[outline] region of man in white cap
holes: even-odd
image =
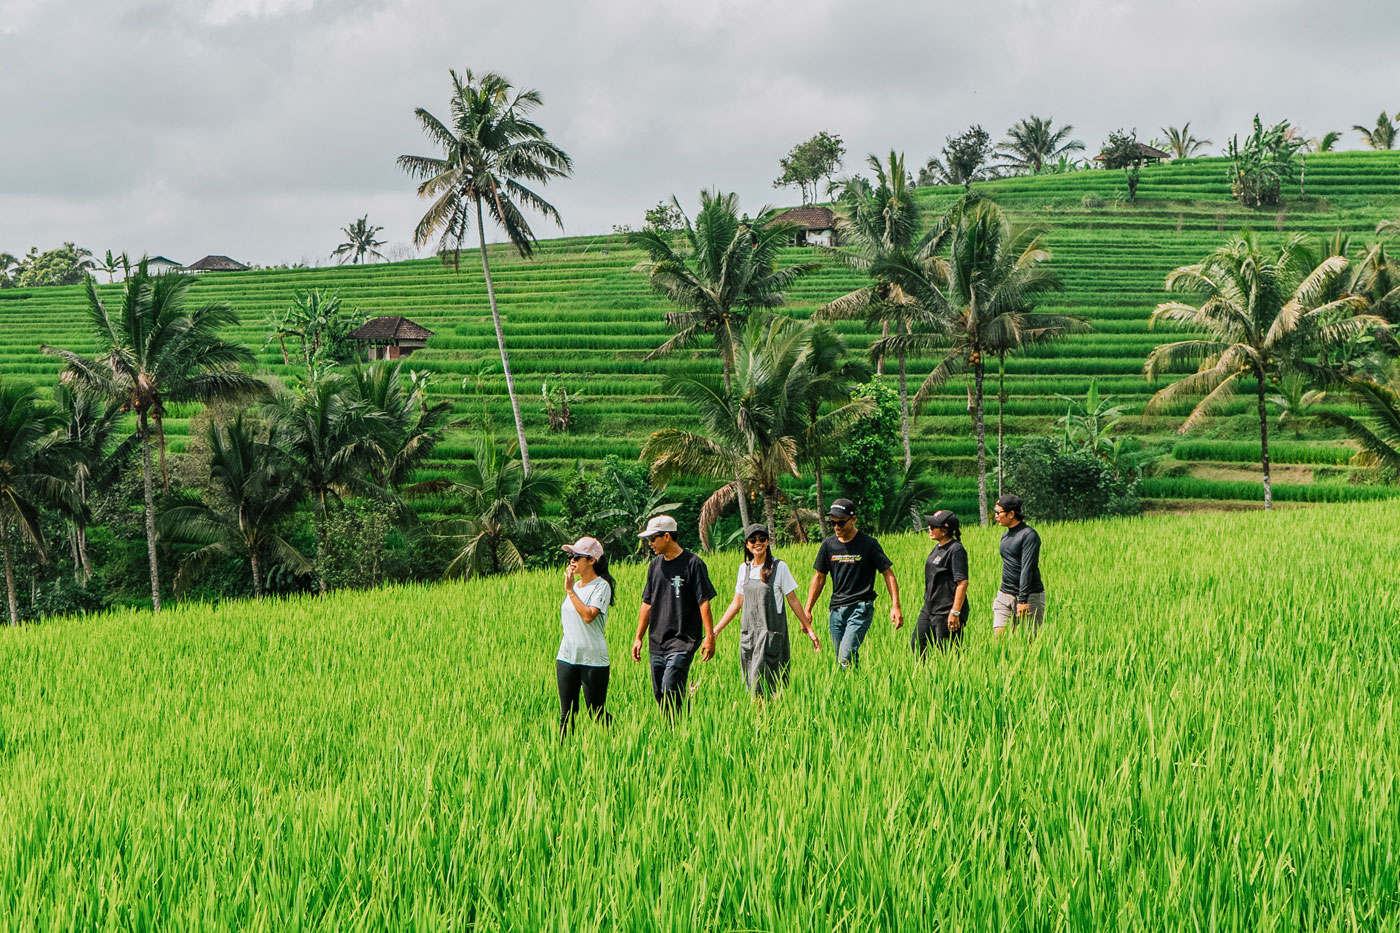
[[[684,549],[676,540],[677,524],[672,516],[660,515],[652,518],[638,537],[647,539],[655,556],[649,567],[640,607],[638,627],[632,650],[633,661],[640,661],[643,638],[650,628],[649,650],[655,699],[666,709],[673,712],[683,706],[687,690],[688,672],[697,649],[706,662],[713,657],[715,646],[710,600],[716,595],[705,564],[697,555]]]

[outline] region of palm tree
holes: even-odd
[[[1184,363],[1198,363],[1196,372],[1156,392],[1146,405],[1148,414],[1184,397],[1202,396],[1179,431],[1184,434],[1234,396],[1246,379],[1254,378],[1260,431],[1264,508],[1272,508],[1271,472],[1268,447],[1267,386],[1292,370],[1317,376],[1311,358],[1319,349],[1338,344],[1381,320],[1363,312],[1368,304],[1362,296],[1348,295],[1329,300],[1329,292],[1349,268],[1345,256],[1331,255],[1317,264],[1302,235],[1291,237],[1276,256],[1269,256],[1252,232],[1231,239],[1199,263],[1175,269],[1166,279],[1166,290],[1190,294],[1201,300],[1198,305],[1175,301],[1159,304],[1148,322],[1151,328],[1165,321],[1204,331],[1207,337],[1160,345],[1149,354],[1143,371],[1150,382]]]
[[[667,313],[666,320],[678,333],[647,356],[648,361],[692,345],[704,335],[712,336],[714,350],[720,355],[725,388],[729,392],[736,344],[750,316],[784,304],[784,290],[796,279],[818,267],[812,262],[800,263],[777,269],[778,251],[789,242],[795,229],[794,225],[772,222],[775,212],[764,206],[755,220],[740,217],[738,195],[701,190],[701,209],[693,225],[687,217],[679,238],[685,245],[675,249],[670,238],[650,228],[628,234],[629,242],[647,252],[649,259],[633,268],[648,275],[651,286],[682,310]]]
[[[1400,478],[1400,394],[1396,391],[1394,379],[1388,386],[1369,379],[1352,377],[1344,381],[1345,385],[1366,410],[1370,423],[1338,412],[1323,411],[1319,416],[1324,422],[1343,429],[1362,449],[1362,460],[1378,467],[1391,479]]]
[[[1322,136],[1309,138],[1305,144],[1305,148],[1311,152],[1320,153],[1332,152],[1341,138],[1341,131],[1327,131]]]
[[[1053,118],[1042,118],[1032,115],[1007,129],[1008,137],[994,155],[1015,172],[1039,173],[1044,165],[1072,152],[1085,150],[1083,141],[1069,138],[1074,129],[1069,123],[1056,130],[1053,126]]]
[[[249,562],[255,598],[263,598],[263,559],[269,556],[303,574],[312,570],[312,564],[277,532],[281,523],[294,512],[302,495],[300,466],[287,456],[273,428],[248,423],[240,412],[225,430],[214,424],[209,425],[210,467],[209,502],[188,501],[164,509],[160,516],[161,532],[170,539],[201,545],[184,559],[174,582],[176,591],[182,590],[218,556],[239,555]]]
[[[10,623],[19,624],[19,617],[11,540],[12,525],[34,547],[41,561],[46,561],[45,541],[38,508],[43,504],[58,504],[71,507],[71,487],[67,475],[67,466],[70,455],[61,438],[62,416],[56,411],[39,405],[34,389],[25,383],[4,380],[0,376],[0,549],[3,553]]]
[[[446,402],[428,403],[425,384],[416,385],[409,391],[404,390],[403,362],[380,362],[365,368],[356,366],[351,375],[354,390],[374,429],[376,453],[369,465],[374,485],[387,490],[400,490],[414,471],[430,457],[449,425],[452,406]]]
[[[1166,138],[1166,149],[1172,154],[1173,158],[1180,159],[1190,158],[1201,150],[1212,144],[1212,140],[1195,137],[1190,131],[1189,121],[1179,128],[1175,127],[1164,127],[1161,131]]]
[[[340,257],[339,265],[349,261],[355,264],[361,263],[366,256],[381,259],[386,257],[377,249],[385,243],[375,238],[384,227],[368,225],[366,215],[340,229],[346,237],[346,242],[339,244],[331,254],[331,258]]]
[[[573,166],[568,154],[546,138],[545,130],[528,117],[543,101],[536,90],[517,90],[501,75],[489,72],[478,76],[467,70],[450,72],[453,85],[450,123],[445,123],[421,107],[414,111],[427,137],[443,151],[441,156],[400,155],[396,164],[419,180],[418,196],[435,200],[415,229],[415,243],[421,245],[440,233],[442,247],[453,246],[455,268],[470,220],[474,215],[484,279],[516,426],[521,464],[527,476],[531,469],[527,442],[492,279],[485,240],[484,213],[490,215],[522,258],[532,256],[534,235],[520,205],[533,209],[563,228],[559,212],[525,183],[543,183],[569,175]]]
[[[801,434],[797,437],[799,459],[808,463],[813,471],[817,518],[825,535],[827,531],[823,470],[824,461],[844,437],[853,418],[863,417],[875,408],[875,400],[867,397],[851,400],[851,386],[869,380],[871,370],[862,360],[848,358],[845,340],[830,324],[813,321],[807,327],[799,365],[805,367],[808,373],[806,407]],[[844,402],[824,414],[821,408]]]
[[[76,581],[85,586],[93,574],[88,545],[88,528],[89,494],[92,488],[102,489],[127,465],[136,448],[137,436],[132,434],[113,448],[112,442],[120,426],[122,407],[120,401],[60,384],[54,389],[55,402],[63,422],[62,435],[74,454],[70,477],[73,487],[75,508],[69,513],[70,539]]]
[[[985,526],[988,520],[984,398],[985,369],[988,355],[1010,354],[1028,345],[1088,327],[1079,317],[1033,311],[1037,297],[1061,286],[1046,264],[1051,256],[1035,228],[1016,229],[994,203],[971,201],[956,206],[940,225],[946,226],[947,255],[925,255],[918,263],[905,263],[882,270],[919,304],[931,310],[932,326],[922,332],[895,334],[872,345],[871,354],[938,350],[943,357],[923,381],[912,403],[916,409],[954,374],[971,369],[974,379],[971,408],[976,439],[980,521]]]
[[[468,577],[513,572],[524,567],[525,557],[520,548],[527,536],[564,540],[564,534],[557,524],[539,517],[547,503],[562,493],[562,481],[550,472],[525,473],[521,462],[511,455],[512,451],[500,452],[489,435],[484,434],[476,441],[474,458],[463,466],[464,478],[454,486],[462,498],[466,518],[455,523],[456,533],[448,536],[461,542],[461,549],[445,571],[447,575]]]
[[[123,411],[136,413],[136,433],[141,447],[145,519],[153,608],[160,611],[160,592],[151,455],[152,421],[163,440],[162,422],[166,401],[192,399],[207,402],[253,397],[266,391],[262,382],[235,367],[253,360],[247,348],[220,339],[218,330],[238,325],[238,317],[227,304],[213,304],[186,311],[185,302],[192,278],[178,275],[150,276],[143,260],[125,282],[121,308],[113,315],[101,300],[91,277],[86,281],[88,319],[94,331],[97,353],[91,357],[43,344],[40,350],[61,359],[66,364],[60,378],[64,384],[118,401]]]
[[[1374,128],[1355,124],[1352,128],[1360,133],[1363,141],[1368,147],[1374,150],[1389,150],[1394,149],[1397,141],[1397,126],[1384,111],[1379,114]]]
[[[324,571],[329,552],[327,525],[330,509],[344,494],[383,495],[383,490],[367,479],[369,464],[381,461],[383,456],[377,436],[383,427],[374,422],[368,406],[360,400],[355,386],[338,374],[327,374],[314,379],[300,392],[283,396],[275,401],[269,413],[275,420],[279,445],[297,460],[305,493],[310,497],[317,547],[317,574],[320,593],[329,591]]]
[[[22,266],[22,260],[9,252],[0,251],[0,288],[16,287],[19,272]]]

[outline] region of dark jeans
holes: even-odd
[[[580,692],[590,714],[606,723],[608,719],[604,709],[610,672],[610,667],[574,665],[563,661],[556,661],[557,682],[561,706],[560,727],[562,735],[568,733],[572,727],[574,716],[578,712]]]
[[[653,652],[650,656],[654,695],[659,704],[672,710],[683,707],[687,693],[688,673],[696,652],[693,648],[689,651],[662,654]]]
[[[951,633],[947,623],[947,613],[939,612],[931,614],[926,610],[920,611],[910,643],[914,651],[919,657],[925,656],[930,642],[941,651],[961,641],[963,628]]]

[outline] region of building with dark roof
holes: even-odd
[[[209,255],[186,267],[186,271],[199,273],[204,272],[227,271],[246,271],[249,267],[223,255]]]
[[[414,351],[424,348],[429,337],[433,336],[433,332],[402,316],[374,318],[348,334],[348,338],[367,344],[367,359],[371,361],[380,360],[392,360],[410,356]]]
[[[1152,146],[1139,142],[1138,144],[1139,158],[1143,164],[1155,164],[1169,159],[1170,155],[1163,151]],[[1104,161],[1106,156],[1102,153],[1094,157],[1094,161]]]
[[[789,223],[797,226],[792,243],[796,246],[812,246],[816,245],[831,246],[837,245],[834,213],[830,208],[819,206],[806,206],[788,210],[773,218],[772,223]]]

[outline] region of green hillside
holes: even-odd
[[[1195,261],[1245,225],[1276,241],[1294,232],[1327,235],[1339,230],[1369,238],[1378,220],[1400,218],[1400,152],[1359,152],[1308,156],[1305,194],[1266,211],[1243,208],[1229,198],[1225,159],[1197,159],[1144,169],[1136,204],[1127,204],[1123,172],[1103,171],[997,180],[976,186],[1022,222],[1044,223],[1063,290],[1041,306],[1085,316],[1095,329],[1009,361],[1007,423],[1013,433],[1047,430],[1066,405],[1056,395],[1081,395],[1094,377],[1102,389],[1138,413],[1152,390],[1140,374],[1145,354],[1165,338],[1147,330],[1147,315],[1162,298],[1163,277],[1174,267]],[[657,393],[664,371],[718,368],[715,360],[688,354],[650,363],[642,358],[670,334],[662,316],[667,306],[631,268],[642,256],[612,236],[547,240],[530,262],[493,247],[493,269],[535,461],[547,466],[599,459],[609,454],[633,458],[650,430],[686,421],[685,406]],[[477,398],[478,364],[497,355],[478,257],[465,252],[459,274],[433,260],[371,266],[225,273],[203,277],[192,292],[191,301],[229,301],[243,317],[237,337],[258,350],[262,367],[276,376],[286,370],[275,346],[264,350],[265,318],[301,289],[329,288],[370,314],[404,314],[436,332],[428,348],[412,357],[412,367],[434,373],[432,388],[465,412],[487,405],[503,430],[510,424],[503,377],[487,377]],[[80,287],[0,291],[0,371],[48,384],[57,374],[58,362],[37,352],[39,342],[90,350]],[[915,424],[914,453],[933,459],[945,503],[966,508],[973,490],[971,438],[964,384],[949,384]],[[1219,459],[1183,458],[1175,485],[1157,487],[1160,494],[1231,498],[1255,475],[1236,444],[1224,444]],[[790,313],[801,317],[862,282],[847,270],[829,267],[800,281],[789,293]],[[1347,483],[1346,467],[1330,466],[1324,479],[1308,467],[1280,472],[1280,498],[1338,498],[1339,490],[1306,488]],[[539,393],[544,380],[581,395],[571,435],[548,435]],[[1201,434],[1229,441],[1248,441],[1256,428],[1244,398]],[[1165,415],[1132,424],[1151,452],[1169,453],[1180,419]],[[456,438],[441,447],[429,475],[450,475],[467,439]],[[956,200],[958,189],[922,188],[917,193],[931,215]],[[1279,459],[1307,464],[1337,460],[1298,441]],[[839,325],[857,347],[869,342],[859,323]],[[166,422],[177,446],[189,423],[177,417]],[[1315,429],[1304,440],[1337,446]],[[910,371],[920,378],[930,363],[915,360]],[[807,250],[792,249],[788,259],[812,258]]]

